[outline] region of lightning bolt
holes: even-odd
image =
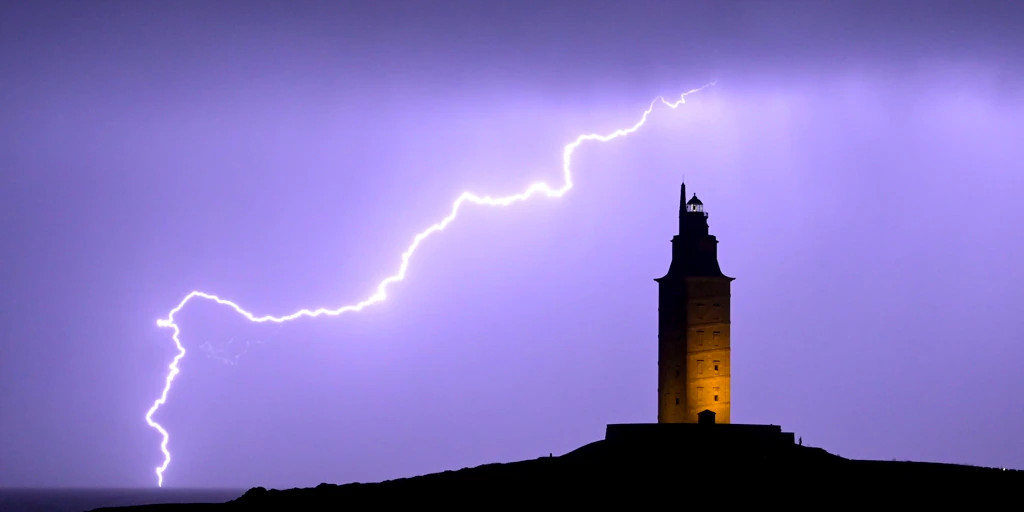
[[[163,475],[171,461],[171,454],[168,449],[169,433],[163,426],[153,420],[153,416],[161,406],[166,403],[174,379],[180,373],[179,362],[187,353],[180,340],[180,327],[175,323],[174,316],[194,299],[204,299],[230,308],[250,321],[257,323],[283,323],[303,317],[337,316],[347,312],[356,312],[387,298],[387,289],[391,284],[401,281],[405,278],[411,258],[422,242],[432,235],[443,230],[455,220],[463,205],[467,203],[491,206],[506,206],[529,199],[535,195],[542,194],[550,198],[560,198],[572,188],[571,158],[576,149],[586,141],[607,142],[634,133],[644,125],[658,103],[674,109],[685,103],[685,97],[716,84],[712,82],[682,93],[677,101],[669,101],[662,97],[655,98],[634,125],[606,134],[582,134],[563,148],[563,184],[556,189],[543,182],[534,183],[519,193],[502,197],[482,196],[464,191],[453,203],[449,214],[416,235],[401,257],[401,262],[397,272],[381,281],[373,294],[361,301],[336,308],[303,309],[284,316],[257,316],[231,301],[202,291],[191,291],[163,318],[156,321],[159,327],[172,329],[172,336],[177,352],[170,365],[160,397],[156,399],[145,415],[145,419],[149,426],[157,430],[162,436],[160,447],[164,457],[163,463],[155,469],[158,480],[158,486],[162,487]]]

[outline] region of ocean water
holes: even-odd
[[[157,488],[117,489],[6,489],[0,488],[0,512],[83,512],[103,507],[110,507],[170,503],[223,503],[234,499],[245,493],[246,489],[161,489]]]

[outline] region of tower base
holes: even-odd
[[[609,424],[606,428],[605,442],[635,452],[685,453],[692,456],[706,456],[720,458],[742,457],[788,450],[796,445],[794,433],[782,431],[782,427],[777,425],[694,423],[653,423],[649,424]]]

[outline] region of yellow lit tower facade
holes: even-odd
[[[705,410],[714,411],[716,423],[730,423],[730,286],[734,278],[722,274],[717,257],[717,238],[709,233],[708,216],[701,201],[695,195],[687,201],[685,183],[681,187],[678,234],[672,238],[672,259],[667,275],[655,280],[659,286],[658,423],[697,423],[697,414]]]

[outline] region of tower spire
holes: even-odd
[[[679,208],[679,229],[678,233],[681,234],[683,233],[685,223],[686,205],[687,200],[686,196],[686,192],[685,177],[681,185]]]

